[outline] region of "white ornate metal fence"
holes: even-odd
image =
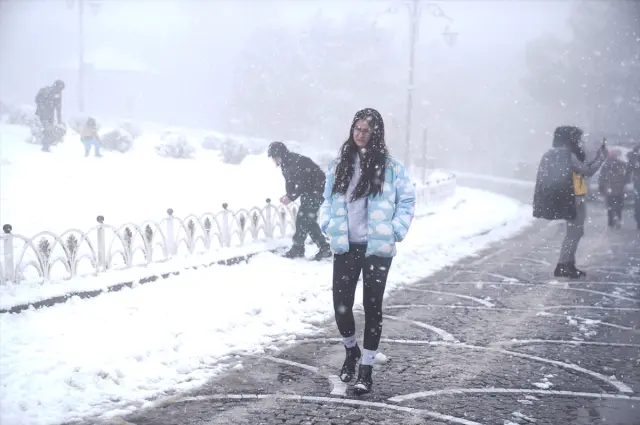
[[[31,237],[14,233],[11,224],[5,224],[1,236],[3,253],[0,259],[0,283],[12,282],[17,283],[23,280],[60,278],[67,279],[86,274],[93,275],[110,270],[128,268],[166,261],[176,256],[215,251],[226,248],[244,246],[251,243],[288,237],[295,231],[295,222],[298,210],[298,204],[274,206],[268,198],[264,206],[247,209],[231,210],[225,202],[218,213],[193,214],[182,218],[175,216],[173,209],[168,209],[166,217],[159,222],[147,221],[140,224],[127,223],[118,227],[108,224],[103,216],[97,216],[97,225],[86,231],[70,229],[59,235],[45,230]],[[455,175],[447,178],[417,186],[417,206],[422,207],[440,201],[452,195],[456,188]]]

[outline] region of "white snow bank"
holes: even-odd
[[[23,304],[36,302],[53,297],[65,295],[76,292],[103,290],[115,284],[136,281],[146,277],[173,272],[196,266],[208,265],[218,261],[277,248],[290,244],[290,237],[244,243],[244,246],[225,248],[213,248],[209,251],[192,255],[179,253],[170,260],[121,270],[110,270],[95,276],[92,267],[86,267],[92,274],[79,272],[77,277],[67,280],[61,280],[54,274],[52,279],[46,282],[41,279],[27,279],[16,283],[8,282],[0,287],[0,309],[8,309]],[[453,208],[465,199],[464,193],[451,196],[444,200],[428,205],[422,205],[417,208],[417,216],[422,217],[441,211]],[[249,155],[243,163],[243,167],[261,170],[268,175],[273,164],[261,156]],[[4,248],[0,244],[0,256]],[[437,181],[430,178],[428,181]]]
[[[144,278],[156,275],[156,276],[180,271],[184,269],[196,267],[201,268],[219,261],[275,249],[290,245],[291,238],[281,238],[254,243],[239,247],[226,247],[199,254],[177,256],[168,261],[152,263],[146,266],[141,266],[117,270],[111,270],[95,275],[82,276],[67,280],[26,280],[18,283],[8,282],[0,286],[0,309],[10,309],[16,306],[40,301],[59,296],[63,296],[73,293],[98,290],[105,290],[111,286],[121,283],[137,282]]]
[[[264,347],[315,332],[317,324],[333,316],[331,296],[331,264],[285,259],[265,252],[247,264],[230,267],[217,267],[196,271],[186,271],[181,275],[140,287],[102,295],[92,300],[75,300],[50,308],[13,315],[5,314],[0,317],[0,423],[28,425],[48,425],[83,417],[129,410],[141,405],[144,400],[169,390],[182,390],[203,384],[222,369],[219,362],[235,352],[262,353]],[[387,291],[425,276],[520,230],[531,221],[531,209],[504,197],[484,192],[460,188],[457,195],[466,199],[454,209],[449,202],[447,210],[415,222],[406,240],[400,245],[390,273]],[[475,237],[470,237],[493,227],[490,233]],[[361,299],[362,293],[359,287],[357,299]]]

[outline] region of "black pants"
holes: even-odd
[[[324,200],[323,195],[315,194],[313,195],[302,195],[300,199],[300,208],[297,214],[296,221],[296,230],[293,236],[293,246],[303,248],[307,237],[310,236],[313,242],[321,248],[327,246],[326,238],[322,233],[317,220],[319,208]]]
[[[387,278],[392,261],[392,258],[373,256],[365,257],[366,245],[359,245],[351,244],[349,252],[344,254],[334,255],[333,270],[333,300],[336,323],[340,333],[344,337],[349,337],[355,335],[355,324],[353,309],[357,284],[361,271],[363,275],[363,305],[365,314],[364,337],[363,347],[368,350],[377,351],[381,336],[382,326],[382,307]]]
[[[51,146],[54,141],[54,130],[53,117],[45,114],[39,116],[40,121],[43,129],[42,140],[42,151],[49,151]]]
[[[616,222],[620,222],[622,218],[622,214],[624,203],[624,194],[610,194],[606,196],[606,204],[608,216],[608,226],[612,227]]]

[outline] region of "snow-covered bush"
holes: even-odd
[[[169,131],[164,133],[161,138],[161,143],[155,147],[157,153],[161,156],[175,158],[192,158],[195,153],[195,148],[190,144],[188,140],[183,134]]]
[[[202,148],[210,150],[221,150],[224,143],[226,139],[225,137],[214,133],[206,135],[201,143]]]
[[[8,117],[10,113],[10,109],[9,106],[4,103],[5,102],[0,101],[0,119],[3,119]]]
[[[31,131],[31,135],[26,141],[27,143],[41,145],[43,144],[44,136],[44,130],[39,120],[36,120],[32,122],[30,127]],[[53,126],[52,135],[53,140],[51,146],[54,146],[62,142],[67,132],[67,127],[63,124],[57,124]]]
[[[8,115],[7,122],[8,124],[19,125],[30,127],[34,124],[32,123],[39,121],[35,114],[35,108],[27,105],[22,105],[15,107],[8,107]]]
[[[121,122],[119,127],[131,135],[134,140],[142,136],[143,132],[143,131],[140,126],[136,125],[131,122],[127,121],[123,122]]]
[[[106,133],[100,137],[102,142],[102,145],[105,150],[112,151],[117,151],[123,153],[128,152],[133,146],[133,138],[128,132],[121,129],[116,129]]]
[[[227,138],[223,144],[221,148],[222,157],[222,161],[227,164],[237,165],[240,164],[249,153],[249,151],[238,139]]]

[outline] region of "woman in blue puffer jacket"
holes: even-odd
[[[356,394],[368,393],[372,386],[372,369],[380,340],[382,327],[382,305],[386,282],[392,260],[396,253],[396,244],[405,238],[413,218],[415,206],[415,190],[402,164],[390,157],[385,141],[383,120],[378,111],[368,108],[356,113],[352,123],[348,140],[342,146],[339,157],[328,166],[324,191],[324,202],[321,207],[319,220],[322,231],[328,235],[333,255],[333,301],[337,326],[343,338],[346,351],[346,357],[340,373],[341,380],[348,383],[354,376],[357,363],[362,358],[354,388]],[[363,275],[363,302],[365,317],[363,352],[359,348],[356,339],[353,309],[356,287],[361,271]]]

